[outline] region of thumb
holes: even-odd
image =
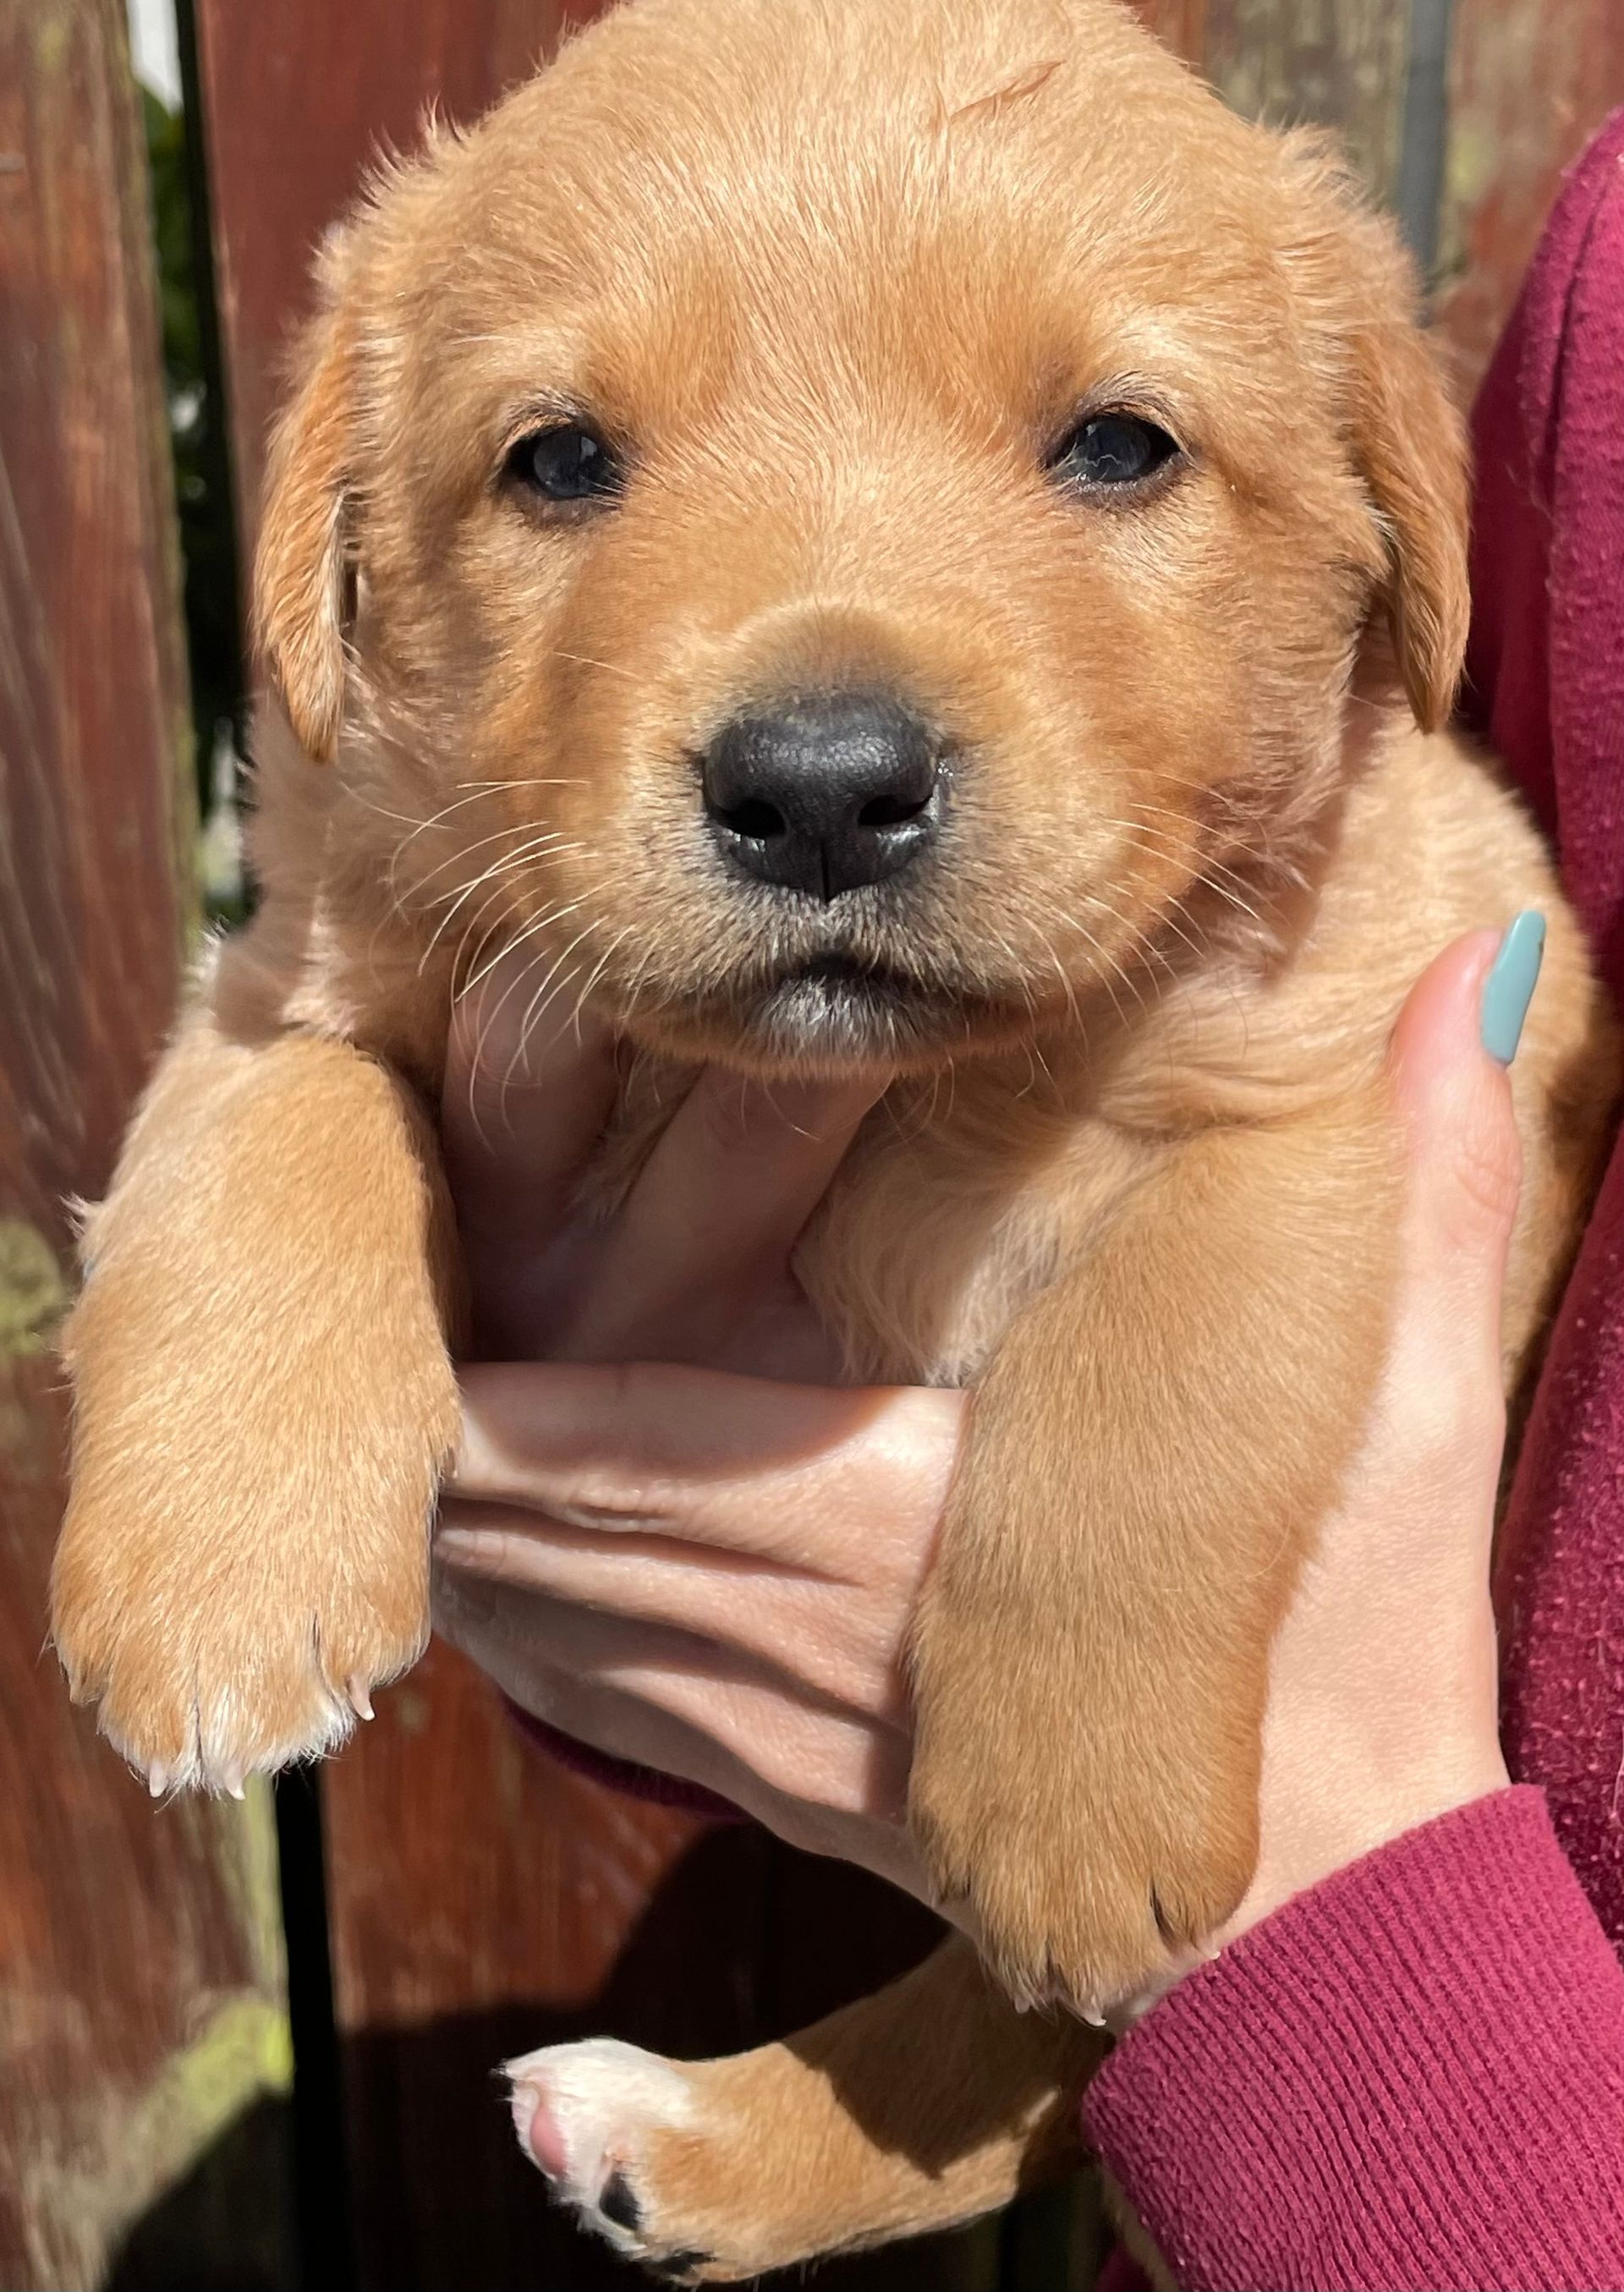
[[[1498,1364],[1499,1303],[1522,1178],[1522,1156],[1507,1072],[1539,975],[1545,939],[1544,918],[1527,910],[1504,932],[1477,932],[1450,945],[1425,972],[1404,1005],[1391,1043],[1391,1066],[1396,1098],[1410,1135],[1410,1167],[1404,1245],[1406,1277],[1428,1286],[1491,1344]]]

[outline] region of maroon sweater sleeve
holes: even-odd
[[[1523,1787],[1494,1795],[1408,1835],[1288,1904],[1176,1989],[1115,2050],[1086,2096],[1088,2135],[1185,2292],[1586,2292],[1624,2287],[1624,1973],[1556,1842],[1540,1792]]]

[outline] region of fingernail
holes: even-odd
[[[1539,910],[1526,910],[1518,915],[1507,929],[1484,984],[1481,1005],[1481,1037],[1484,1050],[1500,1064],[1508,1068],[1515,1058],[1540,971],[1547,934],[1546,918]]]
[[[461,1415],[456,1448],[443,1477],[442,1488],[452,1490],[473,1481],[477,1481],[482,1473],[489,1481],[497,1470],[497,1451],[465,1397]]]
[[[453,1566],[466,1566],[473,1564],[485,1554],[488,1547],[488,1531],[441,1529],[434,1535],[433,1548],[435,1555]]]

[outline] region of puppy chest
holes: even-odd
[[[958,1384],[978,1376],[1013,1321],[1039,1292],[1087,1259],[1128,1190],[1144,1173],[1151,1149],[1097,1122],[1060,1126],[1038,1139],[1015,1109],[1004,1126],[979,1117],[963,1131],[913,1132],[882,1106],[870,1119],[796,1254],[796,1268],[816,1306],[841,1340],[854,1379]]]

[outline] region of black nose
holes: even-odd
[[[939,826],[941,743],[926,724],[901,701],[881,693],[839,692],[800,697],[732,719],[715,738],[703,759],[703,793],[712,827],[728,858],[764,883],[827,900],[890,878],[911,862],[933,840]]]

